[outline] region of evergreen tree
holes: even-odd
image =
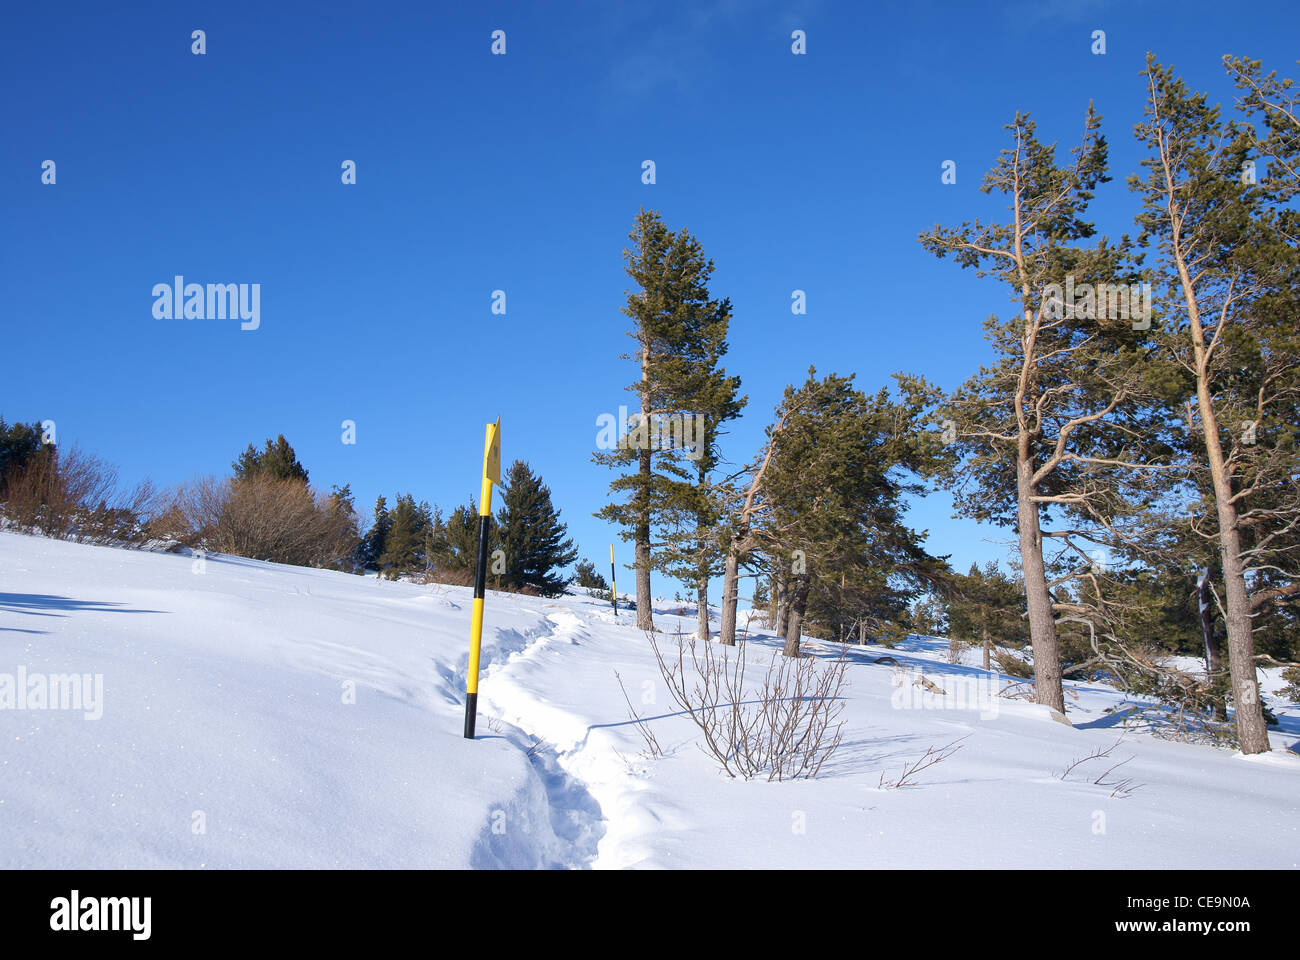
[[[533,587],[545,596],[561,594],[569,581],[555,572],[576,560],[577,553],[551,500],[550,490],[523,460],[516,460],[506,474],[501,505],[496,516],[496,541],[505,554],[505,571],[501,582],[509,588]]]
[[[998,357],[949,396],[940,414],[953,447],[956,468],[945,475],[960,515],[1016,528],[1034,662],[1036,699],[1064,713],[1062,661],[1055,616],[1060,609],[1050,583],[1090,575],[1089,544],[1114,547],[1141,507],[1116,489],[1121,480],[1153,467],[1167,467],[1159,420],[1151,415],[1145,346],[1150,339],[1127,291],[1140,277],[1125,244],[1091,240],[1096,230],[1084,217],[1096,187],[1107,180],[1107,145],[1090,104],[1081,141],[1067,164],[1057,164],[1055,146],[1041,143],[1031,118],[1021,113],[1007,127],[1013,137],[980,189],[1005,195],[1013,215],[1007,223],[969,221],[954,229],[937,226],[919,239],[927,250],[1003,282],[1010,290],[1018,315],[984,323]],[[1046,542],[1061,544],[1057,557],[1046,555]],[[1122,303],[1100,292],[1114,288],[1124,294]],[[1063,291],[1080,291],[1069,303]],[[1067,520],[1053,530],[1052,519]]]
[[[458,506],[447,519],[443,547],[445,569],[463,572],[474,572],[477,556],[479,516],[475,498],[471,496],[467,504]],[[492,542],[495,522],[489,519],[489,542]]]
[[[630,387],[639,397],[639,412],[626,436],[604,438],[594,461],[618,469],[632,468],[611,481],[611,494],[627,493],[627,500],[608,504],[595,515],[624,529],[620,536],[634,544],[637,622],[640,629],[654,629],[650,598],[653,531],[683,511],[698,511],[698,499],[691,488],[700,475],[688,455],[695,439],[685,436],[697,421],[681,419],[709,399],[701,393],[711,384],[725,390],[726,383],[709,379],[710,357],[721,357],[731,305],[711,298],[707,281],[715,268],[689,230],[669,231],[657,212],[642,210],[637,217],[625,254],[627,272],[637,285],[622,311],[633,320],[634,353],[624,355],[638,364],[639,377]]]
[[[29,425],[20,423],[9,425],[0,416],[0,502],[6,498],[7,484],[8,478],[15,475],[25,467],[31,459],[37,456],[42,448],[42,432],[38,424]]]
[[[1255,622],[1300,595],[1300,581],[1294,565],[1300,522],[1300,378],[1297,297],[1300,280],[1295,234],[1296,214],[1287,205],[1298,184],[1288,161],[1300,129],[1275,94],[1287,95],[1290,85],[1270,85],[1251,64],[1238,65],[1240,82],[1248,92],[1243,108],[1264,111],[1264,136],[1224,119],[1203,93],[1194,93],[1169,69],[1148,56],[1146,117],[1134,133],[1147,150],[1143,175],[1130,178],[1130,186],[1142,199],[1141,242],[1156,253],[1156,269],[1161,270],[1166,342],[1177,364],[1191,374],[1186,419],[1193,435],[1186,445],[1192,484],[1200,500],[1191,527],[1214,541],[1222,590],[1231,687],[1238,738],[1243,754],[1267,752],[1270,748],[1257,676]],[[1264,185],[1242,174],[1254,147],[1277,161]]]
[[[728,376],[721,362],[728,349],[727,336],[731,315],[730,301],[724,299],[712,310],[701,311],[699,326],[687,351],[672,361],[681,402],[690,406],[677,412],[681,418],[695,417],[696,429],[692,431],[693,443],[687,453],[693,484],[678,481],[667,486],[660,522],[662,549],[654,565],[694,591],[697,608],[697,634],[701,640],[709,639],[708,586],[711,577],[721,573],[727,546],[720,536],[726,532],[721,522],[727,501],[735,492],[714,484],[713,475],[720,462],[719,439],[727,422],[739,417],[748,399],[739,395],[740,377]]]
[[[362,549],[363,563],[368,566],[373,566],[377,569],[381,569],[380,558],[384,555],[387,548],[387,538],[393,523],[387,507],[386,498],[381,495],[376,500],[373,523],[363,542]]]
[[[982,646],[984,670],[990,669],[993,646],[1018,640],[1024,636],[1023,603],[1023,587],[1018,581],[1001,572],[995,562],[989,562],[983,568],[973,563],[967,574],[953,576],[946,585],[946,602],[950,637]]]
[[[828,376],[820,380],[813,369],[802,387],[789,386],[747,488],[726,564],[722,642],[734,642],[737,567],[759,548],[785,569],[789,584],[785,630],[787,656],[798,656],[803,630],[840,638],[901,622],[913,597],[942,573],[942,561],[925,553],[919,535],[903,524],[904,498],[922,488],[907,476],[932,467],[933,453],[918,422],[934,392],[915,379],[899,377],[903,398],[894,403],[885,389],[869,399],[852,386],[852,377]]]
[[[399,494],[389,515],[390,525],[385,542],[385,550],[379,561],[381,568],[387,568],[387,575],[395,579],[402,574],[419,569],[425,565],[423,549],[425,542],[425,533],[431,521],[430,510],[427,503],[416,504],[411,494]]]
[[[594,590],[608,591],[610,586],[598,571],[594,563],[587,559],[578,561],[576,568],[576,581],[578,586]]]
[[[349,483],[342,486],[332,485],[326,508],[329,526],[335,530],[342,541],[351,543],[351,547],[339,561],[342,568],[364,573],[365,561],[365,540],[360,536],[359,519],[355,507],[355,501]]]
[[[281,433],[275,441],[267,440],[264,449],[259,452],[251,443],[232,465],[236,480],[242,480],[254,477],[262,477],[278,480],[294,480],[306,485],[308,481],[308,472],[298,460],[292,447]]]

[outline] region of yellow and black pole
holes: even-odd
[[[614,547],[611,543],[610,548],[611,576],[611,596],[614,614],[617,618],[618,610],[617,604],[616,583],[614,553]]]
[[[485,443],[479,513],[479,524],[472,613],[471,640],[467,678],[467,697],[464,730],[464,738],[474,739],[476,717],[481,641],[490,526],[492,485],[500,483],[500,417],[495,424],[486,424]]]

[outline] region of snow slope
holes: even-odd
[[[851,648],[844,743],[816,781],[775,783],[728,780],[696,745],[695,729],[671,703],[642,633],[590,597],[543,599],[491,593],[487,599],[478,740],[461,738],[470,600],[468,588],[412,585],[225,557],[143,553],[0,533],[0,677],[88,674],[103,679],[102,711],[0,707],[0,867],[1109,867],[1300,867],[1300,757],[1288,749],[1300,736],[1300,709],[1283,703],[1272,755],[1248,760],[1223,749],[1172,743],[1129,732],[1108,762],[1090,760],[1062,782],[1055,773],[1124,733],[1112,711],[1123,697],[1104,685],[1071,684],[1070,729],[1034,705],[988,696],[992,679],[974,666],[946,664],[944,642],[917,638],[899,649]],[[880,789],[879,777],[958,737],[967,737],[954,757],[920,774],[915,788]],[[652,759],[630,721],[615,670],[667,753]],[[1128,757],[1116,774],[1141,785],[1125,798],[1091,781],[1111,763]],[[907,670],[921,670],[951,696],[914,701]],[[750,630],[748,656],[759,670],[779,646],[770,636]],[[693,611],[674,617],[666,604],[655,617],[662,630],[693,629]],[[901,662],[898,668],[870,662],[886,652]]]

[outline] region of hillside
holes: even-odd
[[[1250,760],[1223,749],[1169,742],[1119,726],[1120,693],[1101,684],[1069,683],[1069,728],[1026,702],[988,696],[967,709],[899,702],[916,670],[952,691],[1006,686],[972,666],[948,664],[944,641],[915,638],[899,649],[850,648],[843,743],[815,781],[777,782],[728,780],[697,746],[697,729],[679,713],[664,688],[645,636],[585,595],[549,600],[490,592],[486,604],[479,740],[461,738],[470,589],[417,585],[220,556],[192,557],[95,547],[0,532],[0,684],[70,673],[102,677],[102,700],[73,711],[0,702],[0,867],[983,867],[1300,867],[1300,757],[1289,750],[1300,735],[1300,707],[1273,700],[1283,724],[1272,732],[1274,752]],[[965,737],[957,754],[919,774],[914,788],[882,789],[878,784],[927,751]],[[666,753],[652,759],[630,719],[615,670]],[[750,629],[747,655],[760,671],[779,644]],[[1137,787],[1125,796],[1091,780],[1127,756],[1117,775]],[[1110,746],[1125,733],[1109,760],[1086,763],[1063,781],[1055,776],[1074,760]],[[655,614],[662,630],[693,629],[693,610],[676,617],[666,603]]]

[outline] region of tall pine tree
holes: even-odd
[[[642,210],[637,217],[625,254],[626,271],[638,287],[629,294],[623,312],[633,320],[634,351],[623,356],[637,363],[639,378],[629,387],[639,397],[639,410],[625,435],[618,423],[619,436],[605,436],[597,441],[604,451],[594,455],[594,461],[624,471],[610,483],[611,494],[627,494],[625,501],[609,503],[594,515],[623,528],[622,538],[634,544],[638,628],[654,629],[651,604],[652,536],[666,524],[673,526],[672,515],[695,509],[699,502],[692,488],[700,476],[689,455],[692,442],[685,433],[696,422],[683,423],[682,417],[705,401],[710,355],[721,357],[730,310],[729,302],[711,299],[707,284],[715,266],[688,230],[669,231],[657,212]]]

